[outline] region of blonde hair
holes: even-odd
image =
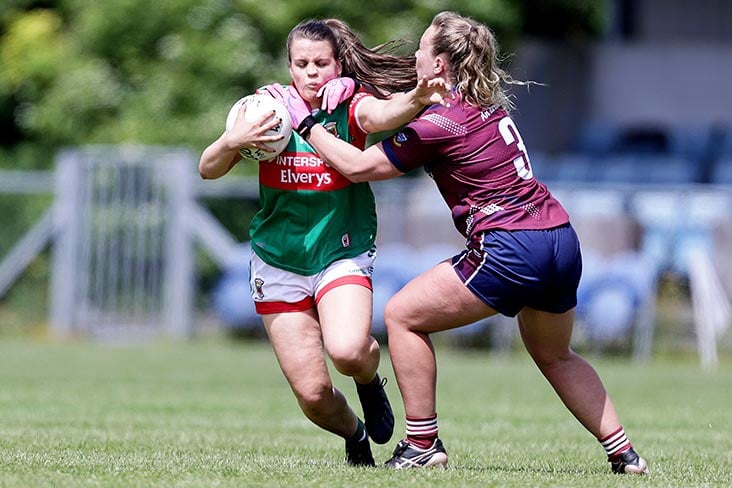
[[[504,88],[504,84],[514,84],[525,85],[529,83],[515,80],[499,66],[498,45],[494,35],[488,27],[458,13],[446,11],[438,14],[433,18],[431,25],[434,29],[432,56],[444,54],[447,58],[453,79],[449,80],[455,87],[465,101],[474,106],[483,107],[499,106],[507,110],[513,108],[513,103]]]
[[[343,70],[341,76],[354,78],[375,88],[379,94],[385,96],[391,93],[405,91],[415,87],[417,81],[414,61],[414,57],[395,54],[396,49],[404,45],[406,41],[393,40],[372,48],[366,47],[346,23],[338,19],[330,19],[321,20],[305,20],[292,29],[287,38],[288,61],[292,40],[297,39],[306,39],[314,41],[326,41],[331,44],[336,59],[340,60]]]

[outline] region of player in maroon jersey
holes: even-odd
[[[416,56],[416,70],[424,95],[438,102],[442,94],[434,80],[442,79],[454,87],[453,93],[425,110],[399,133],[362,151],[331,136],[317,124],[311,127],[307,140],[329,163],[354,182],[394,178],[422,165],[433,179],[452,213],[455,226],[466,238],[466,250],[413,279],[387,303],[385,314],[390,353],[406,410],[406,439],[400,441],[387,465],[398,468],[447,465],[447,454],[438,436],[436,408],[436,360],[430,334],[466,325],[497,313],[518,317],[519,332],[530,355],[571,413],[605,448],[613,473],[648,473],[647,464],[634,450],[621,425],[609,395],[593,367],[569,347],[582,265],[579,242],[563,207],[534,176],[524,142],[508,111],[512,106],[502,86],[517,82],[497,66],[495,37],[487,27],[451,11],[437,14],[423,35]]]

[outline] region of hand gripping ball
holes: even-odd
[[[241,107],[246,103],[245,120],[252,121],[256,120],[264,114],[274,112],[274,117],[279,118],[282,122],[272,129],[266,132],[267,135],[276,135],[281,134],[285,137],[281,140],[266,144],[276,152],[267,152],[258,148],[244,147],[239,150],[242,157],[246,159],[259,160],[269,160],[274,158],[282,152],[288,144],[292,130],[290,115],[282,103],[268,95],[260,94],[251,94],[240,99],[232,106],[227,116],[226,123],[226,131],[229,131],[235,122]]]

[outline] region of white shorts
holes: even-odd
[[[355,257],[335,261],[319,273],[308,276],[304,276],[269,265],[253,252],[250,262],[250,289],[257,313],[265,314],[303,311],[314,307],[326,292],[341,285],[354,284],[363,286],[371,290],[372,284],[373,265],[376,255],[376,247]]]

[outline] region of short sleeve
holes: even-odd
[[[422,115],[408,124],[405,128],[383,141],[382,146],[385,153],[395,167],[404,173],[439,160],[449,146],[456,143],[456,134],[451,130],[446,130],[445,125],[435,122],[443,119],[447,120],[444,116],[429,110]]]
[[[349,133],[353,136],[355,141],[360,141],[354,145],[363,149],[365,146],[366,137],[368,133],[362,128],[358,122],[357,114],[360,103],[364,100],[374,96],[362,88],[360,88],[351,99],[348,109],[348,123]]]

